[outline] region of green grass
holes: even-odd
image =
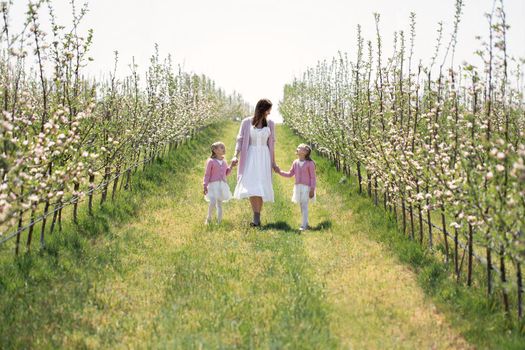
[[[33,251],[15,258],[11,251],[0,251],[0,348],[276,348],[325,349],[348,348],[472,348],[503,348],[519,344],[520,336],[507,333],[478,306],[476,296],[455,286],[447,279],[442,266],[417,245],[401,237],[390,220],[367,199],[356,194],[352,184],[339,184],[341,176],[326,160],[316,157],[319,180],[317,203],[311,206],[310,223],[315,229],[299,234],[300,209],[290,201],[293,180],[274,176],[275,203],[265,204],[262,214],[263,227],[257,230],[249,226],[251,210],[247,201],[232,201],[224,205],[223,224],[202,225],[208,208],[202,194],[202,175],[210,144],[220,139],[226,143],[228,160],[233,150],[238,124],[227,123],[219,128],[210,128],[160,161],[136,175],[134,191],[120,193],[115,201],[98,209],[92,219],[81,209],[79,226],[66,222],[63,232],[48,237],[46,249]],[[302,141],[284,127],[278,127],[276,157],[281,168],[286,169],[293,162],[295,146]],[[232,191],[236,180],[234,175],[227,178]]]

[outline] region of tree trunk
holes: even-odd
[[[422,246],[423,240],[423,218],[421,205],[422,204],[418,203],[418,210],[419,228],[419,241]]]
[[[361,165],[359,161],[357,163],[357,171],[359,187],[359,194],[363,193],[362,192],[362,182]]]
[[[52,220],[50,229],[50,233],[51,235],[54,231],[55,225],[57,220],[59,209],[58,209],[62,204],[62,199],[61,199],[56,203],[55,208]]]
[[[121,191],[124,186],[125,183],[124,178],[120,180],[119,189],[117,190]],[[125,176],[124,174],[121,176]],[[127,171],[126,172],[127,174]]]
[[[395,198],[394,196],[393,203],[393,210],[394,218],[397,224],[398,219],[397,214],[397,203],[395,199]]]
[[[49,198],[47,196],[46,199],[44,211],[44,212],[42,220],[41,232],[40,237],[40,245],[42,249],[44,246],[45,226],[46,226],[47,216],[49,210],[50,204]],[[49,165],[48,171],[48,175],[49,177],[52,175],[53,165],[52,161]]]
[[[103,180],[104,184],[103,185],[103,189],[101,195],[101,199],[100,203],[101,205],[105,202],[107,197],[108,183],[110,175],[110,167],[108,166],[105,167],[105,172]]]
[[[372,183],[371,176],[367,171],[367,180],[368,192],[368,196],[371,197],[372,197]]]
[[[491,255],[491,251],[490,247],[487,247],[486,251],[487,265],[487,292],[488,296],[491,296],[492,294],[492,266]]]
[[[120,175],[120,166],[117,166],[116,171],[115,179],[113,184],[111,200],[114,201],[114,199],[118,183]]]
[[[19,213],[19,217],[17,230],[18,232],[16,238],[15,251],[15,255],[18,255],[19,253],[19,249],[21,234],[21,230],[23,223],[23,212],[22,209]]]
[[[459,257],[458,238],[458,232],[457,228],[454,228],[454,256],[455,270],[456,276],[459,280]]]
[[[404,197],[402,200],[402,209],[403,227],[403,234],[405,234],[407,230],[406,215],[406,207]]]
[[[59,232],[62,232],[62,207],[59,211],[58,216]]]
[[[411,202],[409,205],[410,225],[411,223],[411,232],[410,236],[413,241],[415,238],[414,222],[413,215],[413,207]]]
[[[93,216],[93,210],[94,184],[95,176],[92,174],[90,174],[89,177],[89,184],[88,207],[88,214],[91,216]]]
[[[378,204],[378,185],[377,176],[374,176],[374,203],[376,207]]]
[[[516,275],[517,279],[517,283],[518,303],[518,319],[521,321],[523,318],[523,310],[522,306],[523,292],[521,265],[518,261],[516,266],[517,270]]]
[[[469,224],[468,246],[468,264],[467,281],[467,285],[470,286],[472,285],[472,281],[473,257],[473,228],[471,224]]]
[[[500,249],[500,263],[501,281],[504,286],[507,282],[506,277],[505,256],[505,250],[503,246],[501,244]],[[508,294],[506,291],[505,287],[503,286],[502,290],[503,296],[503,301],[506,314],[510,314],[509,299]]]
[[[136,160],[137,165],[134,169],[134,173],[136,173],[139,167],[140,158],[141,154],[142,153],[140,149],[139,150]]]
[[[43,216],[41,229],[40,240],[40,245],[42,249],[44,247],[45,229],[47,219],[46,218],[49,211],[49,208],[50,204],[49,199],[46,199]]]
[[[78,182],[74,182],[74,195],[76,198],[73,205],[73,222],[76,224],[78,224],[78,205],[79,197],[78,192],[80,185]],[[61,223],[61,220],[58,222]],[[60,217],[61,219],[61,214]]]
[[[126,183],[124,187],[125,190],[131,190],[131,184],[130,180],[131,176],[131,169],[128,169],[126,173]]]
[[[441,220],[443,233],[445,250],[445,263],[448,264],[449,258],[449,252],[448,237],[446,225],[446,221],[444,205],[442,203],[441,208]]]
[[[433,247],[433,232],[432,228],[431,215],[430,202],[429,198],[426,199],[427,211],[427,216],[429,235],[429,246],[431,250]],[[427,186],[426,192],[428,193],[428,188]]]
[[[28,233],[27,244],[26,242],[27,251],[29,252],[32,239],[32,235],[34,228],[34,218],[36,207],[36,205],[32,206],[30,217],[30,221]]]

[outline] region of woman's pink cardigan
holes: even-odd
[[[252,119],[254,117],[249,117],[242,120],[237,139],[236,143],[235,154],[240,152],[240,156],[238,170],[238,180],[243,173],[243,172],[249,145],[250,141],[250,131]],[[270,152],[271,159],[272,165],[275,164],[275,156],[274,152],[275,138],[275,123],[271,120],[267,120],[268,126],[270,129],[270,135],[267,142]]]

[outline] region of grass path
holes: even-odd
[[[43,348],[236,348],[369,348],[438,349],[471,347],[449,324],[419,287],[414,273],[381,244],[368,237],[368,230],[374,230],[365,217],[356,217],[352,211],[352,199],[342,194],[329,164],[321,159],[317,160],[319,175],[318,203],[311,207],[310,223],[315,229],[299,235],[299,209],[289,201],[294,181],[274,176],[275,203],[264,206],[262,218],[263,229],[249,228],[250,211],[248,201],[234,201],[225,205],[225,218],[222,224],[205,227],[203,223],[207,209],[201,193],[201,181],[209,144],[219,138],[226,143],[227,153],[232,154],[238,125],[231,123],[219,131],[207,131],[196,140],[178,150],[154,171],[146,172],[144,181],[137,188],[141,195],[125,195],[121,202],[130,207],[122,220],[114,220],[115,213],[108,213],[109,221],[104,234],[84,235],[85,241],[66,236],[50,243],[60,248],[57,253],[25,258],[0,273],[0,298],[3,308],[2,348],[38,347]],[[291,164],[298,139],[279,126],[276,155],[279,164],[284,170]],[[235,179],[232,175],[228,180],[233,191]]]

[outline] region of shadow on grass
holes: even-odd
[[[321,222],[315,226],[310,228],[309,231],[320,231],[328,229],[332,227],[332,222],[328,220],[326,220]]]
[[[283,221],[279,221],[260,226],[258,229],[263,231],[272,230],[289,232],[300,233],[301,231],[297,228],[292,228],[287,222]],[[320,231],[324,230],[329,229],[332,225],[331,221],[327,220],[321,222],[315,226],[308,229],[308,231]]]
[[[276,221],[278,222],[269,223],[265,225],[262,225],[259,227],[256,228],[263,231],[271,230],[282,231],[291,231],[289,232],[295,231],[287,222],[283,221]]]

